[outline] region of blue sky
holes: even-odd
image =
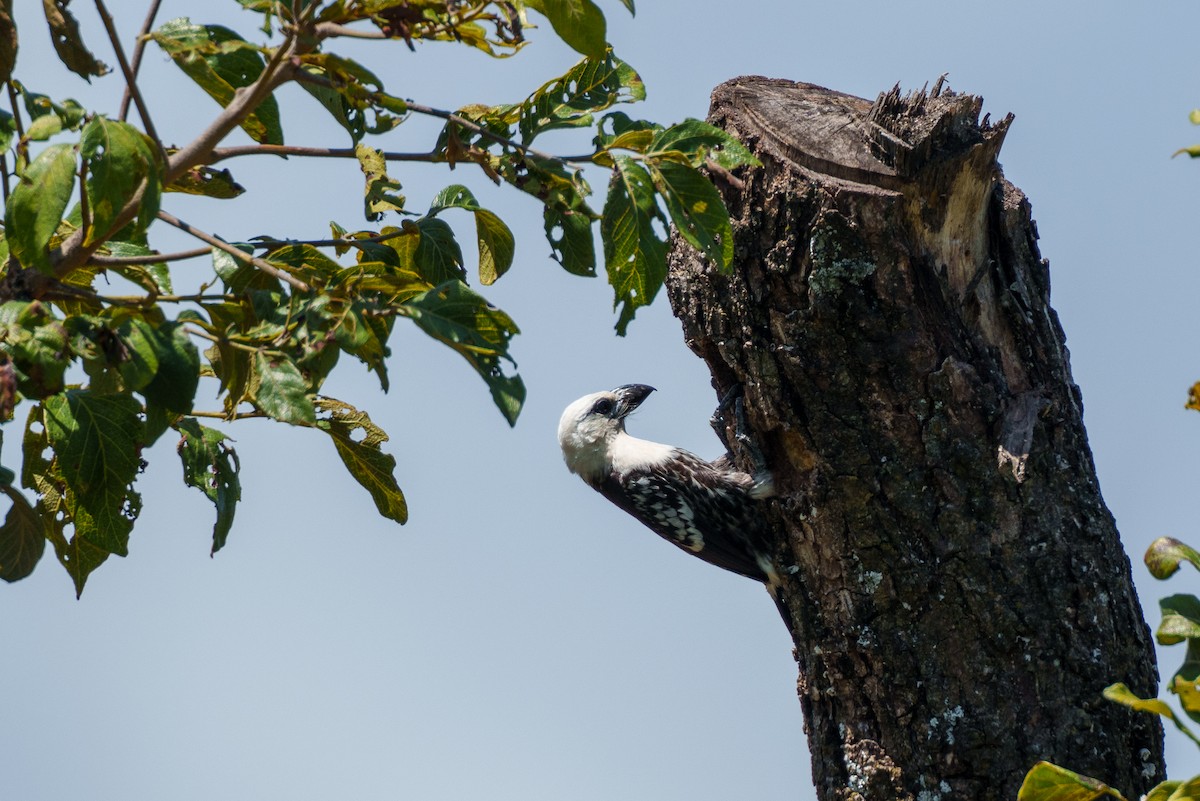
[[[445,183],[465,182],[512,226],[518,242],[514,271],[484,292],[523,328],[513,347],[530,398],[515,430],[493,408],[486,387],[460,358],[413,328],[395,335],[388,396],[356,365],[346,362],[327,391],[364,409],[388,432],[412,513],[405,528],[380,518],[319,433],[254,422],[227,427],[241,456],[244,498],[227,549],[208,559],[213,507],[184,485],[169,436],[147,455],[151,467],[139,482],[146,503],[126,559],[112,559],[93,575],[81,602],[51,555],[26,582],[0,587],[0,751],[7,797],[29,801],[65,799],[373,799],[581,801],[808,797],[808,763],[788,637],[760,586],[681,555],[566,473],[553,436],[561,408],[581,394],[634,381],[659,388],[630,424],[635,433],[715,457],[721,448],[706,424],[715,402],[703,365],[688,351],[663,297],[618,340],[606,285],[564,274],[549,258],[537,205],[470,172],[394,167],[413,208],[422,208]],[[1032,201],[1106,500],[1118,520],[1152,624],[1158,596],[1195,589],[1194,574],[1159,585],[1141,568],[1140,555],[1154,537],[1168,533],[1198,543],[1200,415],[1183,410],[1187,387],[1200,376],[1194,321],[1200,301],[1196,218],[1200,165],[1168,156],[1200,138],[1186,116],[1200,101],[1193,27],[1177,10],[1112,3],[758,2],[749,13],[728,2],[641,3],[635,19],[610,0],[603,2],[615,51],[643,74],[650,98],[629,113],[666,122],[705,115],[712,87],[742,73],[803,80],[869,98],[898,82],[908,90],[948,73],[951,88],[982,95],[992,116],[1017,115],[1000,157],[1007,175]],[[228,163],[250,193],[228,203],[167,196],[164,209],[228,238],[325,236],[329,220],[361,226],[361,175],[354,162],[269,160]],[[517,100],[576,61],[544,30],[522,54],[501,62],[449,45],[353,47],[397,95],[442,107]],[[31,88],[112,112],[122,88],[114,75],[86,85],[58,67],[33,4],[23,3],[18,73]],[[162,138],[182,145],[218,108],[151,45],[143,84]],[[345,146],[346,137],[304,93],[289,87],[280,96],[288,143]],[[232,2],[165,1],[160,20],[186,15],[253,33],[254,19]],[[391,149],[425,150],[437,127],[413,120],[376,144]],[[141,1],[111,0],[127,44],[145,12]],[[75,4],[98,56],[113,64],[88,3]],[[161,230],[154,242],[166,250],[192,243]],[[1183,769],[1190,752],[1175,744],[1169,752]],[[1183,653],[1166,649],[1164,664],[1173,671]],[[15,468],[14,435],[2,461]]]

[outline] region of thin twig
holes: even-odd
[[[352,247],[363,244],[384,242],[411,233],[401,228],[391,232],[378,234],[370,237],[356,238],[341,238],[298,240],[291,239],[283,240],[271,239],[261,240],[252,244],[256,247],[262,247],[272,250],[287,246],[308,245],[315,247]]]
[[[94,255],[90,258],[89,263],[101,266],[146,265],[163,262],[178,261],[209,255],[212,251],[212,247],[204,247],[190,250],[164,254],[153,254],[137,256],[114,256]]]
[[[162,1],[163,0],[151,0],[148,11],[136,40],[130,64],[130,69],[135,80],[138,74],[147,39]],[[124,122],[127,118],[132,95],[128,82],[122,98],[119,113],[119,119]]]
[[[366,39],[384,39],[395,38],[388,36],[381,31],[367,31],[355,29],[334,22],[323,22],[316,26],[317,37],[323,40],[327,38],[342,37]]]
[[[134,73],[127,59],[114,25],[113,20],[105,5],[103,0],[93,0],[112,45],[118,62],[126,81],[126,92],[131,94],[146,132],[156,145],[165,165],[167,159],[166,151],[158,135],[141,94],[137,87]]]
[[[3,194],[3,202],[6,208],[10,192],[9,177],[6,153],[0,153],[0,188]]]
[[[96,296],[97,300],[115,305],[145,307],[160,303],[191,303],[218,302],[233,302],[241,300],[241,296],[226,293],[216,294],[197,293],[188,295],[144,295],[122,296]]]
[[[232,416],[222,412],[216,412],[192,410],[189,415],[195,417],[228,420],[255,419],[262,419],[270,417],[263,412],[242,412],[236,413]]]
[[[521,143],[497,134],[480,125],[451,112],[411,102],[406,100],[407,110],[417,113],[440,118],[472,131],[503,146],[511,148],[535,157],[553,161],[565,161],[565,159],[527,146]]]
[[[27,160],[28,156],[28,146],[25,140],[25,131],[23,121],[20,113],[17,94],[12,79],[6,82],[16,131],[18,138],[17,148],[18,156],[24,156]]]
[[[165,222],[207,243],[228,253],[235,258],[244,263],[252,265],[261,271],[288,284],[298,291],[307,293],[311,290],[308,285],[286,272],[267,262],[246,253],[234,246],[212,235],[193,227],[170,214],[160,210],[157,216]]]
[[[80,191],[80,229],[84,234],[86,240],[88,230],[92,227],[92,221],[87,191],[87,167],[88,163],[86,159],[81,159],[79,171]]]
[[[357,158],[353,148],[328,148],[266,144],[264,145],[249,145],[214,148],[208,161],[210,165],[229,158],[251,155],[263,155],[294,156],[324,158]],[[434,162],[442,156],[438,152],[420,153],[412,153],[384,151],[382,156],[388,161]]]

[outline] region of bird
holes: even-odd
[[[715,566],[766,584],[770,591],[778,585],[778,577],[769,554],[761,503],[775,494],[773,479],[765,469],[755,476],[736,469],[727,455],[710,462],[681,448],[637,438],[626,432],[626,420],[655,389],[645,384],[626,384],[611,390],[587,394],[567,406],[558,425],[558,439],[567,468],[603,496],[674,545]]]

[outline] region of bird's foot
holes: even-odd
[[[737,384],[723,396],[717,408],[709,420],[732,462],[733,452],[728,435],[728,423],[727,414],[729,410],[733,409],[733,438],[750,459],[755,477],[763,476],[769,480],[770,474],[763,454],[749,434],[749,427],[746,416],[744,402],[744,390],[741,384]]]

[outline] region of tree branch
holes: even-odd
[[[105,5],[104,0],[94,0],[95,5],[113,47],[118,62],[126,81],[125,96],[132,96],[145,130],[157,147],[164,164],[168,161],[166,151],[158,135],[142,96],[136,85],[135,75],[127,59],[114,25],[113,20]],[[121,119],[125,118],[124,110],[121,115]]]
[[[516,141],[497,134],[483,127],[452,112],[419,104],[406,100],[407,108],[413,112],[443,119],[474,132],[501,145],[535,157],[558,162],[566,162],[570,160],[535,149]]]
[[[25,130],[22,118],[20,113],[17,95],[13,82],[9,79],[6,83],[15,126],[18,137],[17,146],[18,155],[24,155],[27,159],[27,144],[25,141]]]
[[[89,263],[101,266],[145,265],[173,261],[179,261],[208,255],[212,252],[212,247],[203,247],[190,250],[164,254],[153,254],[138,256],[112,256],[94,255],[89,259]]]
[[[342,37],[378,40],[394,38],[386,35],[381,31],[362,31],[332,22],[326,22],[316,25],[316,35],[323,40],[327,38]]]
[[[282,145],[245,145],[212,149],[207,163],[211,165],[225,159],[249,155],[264,155],[295,156],[325,158],[357,158],[353,148],[328,148]],[[386,151],[382,154],[387,161],[434,162],[441,156],[438,152],[420,153],[410,153]]]
[[[162,0],[152,0],[140,31],[137,37],[130,65],[130,71],[135,80],[140,69],[140,65],[148,35],[161,4]],[[127,83],[119,109],[119,118],[122,122],[127,119],[130,103],[132,98],[131,83]]]
[[[217,237],[195,228],[166,212],[160,210],[157,215],[159,219],[229,254],[240,261],[253,266],[261,271],[286,283],[301,292],[310,292],[310,287],[295,277],[262,259],[250,255]]]

